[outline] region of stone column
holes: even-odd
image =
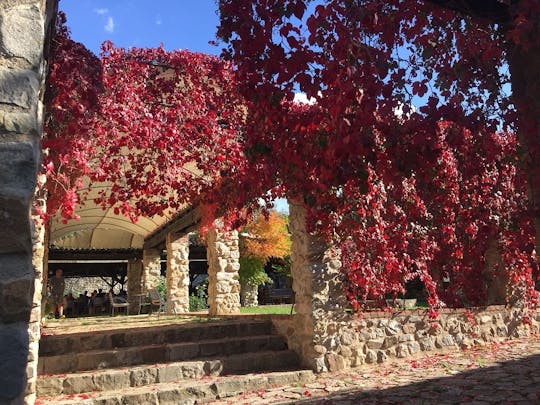
[[[128,261],[127,274],[127,295],[129,304],[129,314],[133,315],[138,314],[139,310],[139,304],[140,294],[144,294],[143,287],[143,267],[142,263],[140,259],[131,259]]]
[[[344,360],[337,352],[339,341],[336,336],[345,315],[346,299],[343,290],[339,252],[335,249],[331,249],[325,241],[315,235],[309,233],[306,228],[306,211],[303,205],[293,201],[289,201],[289,214],[290,228],[292,233],[291,270],[295,295],[295,307],[296,313],[293,317],[294,331],[295,335],[292,348],[300,355],[303,365],[319,372],[345,368]]]
[[[488,241],[488,246],[484,256],[485,260],[485,265],[483,275],[486,285],[486,305],[506,305],[507,288],[509,287],[508,282],[508,275],[504,267],[498,246],[498,242],[496,238],[493,238]]]
[[[40,334],[40,324],[42,316],[42,312],[41,308],[43,296],[43,284],[44,274],[48,271],[45,266],[47,262],[46,231],[46,227],[37,211],[46,212],[46,193],[44,186],[46,179],[44,175],[40,175],[37,184],[32,217],[34,222],[32,266],[34,271],[34,288],[32,304],[28,330],[29,342],[28,364],[27,371],[27,382],[24,402],[30,404],[34,404],[36,397],[37,371]]]
[[[145,249],[143,252],[143,287],[146,292],[152,289],[157,287],[161,273],[161,266],[160,257],[161,251],[158,249]]]
[[[35,396],[35,377],[39,331],[41,291],[37,285],[42,277],[43,228],[34,226],[30,213],[41,156],[40,141],[42,133],[42,98],[46,69],[46,65],[43,51],[47,33],[50,31],[51,19],[56,13],[56,1],[34,0],[0,1],[0,234],[0,365],[0,403],[33,403]]]
[[[238,231],[225,231],[222,229],[210,229],[207,235],[207,253],[209,282],[208,291],[208,296],[209,314],[213,316],[239,313],[240,303],[239,262]]]
[[[241,300],[242,306],[247,307],[254,307],[258,306],[258,286],[246,283],[246,284],[241,285]]]
[[[166,274],[167,282],[167,313],[171,314],[176,313],[189,312],[189,285],[190,281],[189,276],[189,238],[187,234],[179,237],[173,234],[168,234],[166,239],[167,253],[167,270]]]

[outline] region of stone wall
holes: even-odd
[[[320,339],[323,343],[316,353],[323,355],[325,366],[330,372],[368,364],[382,363],[391,359],[411,357],[434,352],[465,349],[475,345],[481,345],[540,332],[540,310],[534,316],[530,325],[518,322],[518,311],[509,310],[502,306],[492,306],[481,309],[474,309],[469,312],[463,309],[442,309],[437,320],[429,319],[427,310],[405,310],[397,312],[376,311],[363,313],[360,317],[350,314],[327,320],[327,328],[326,339]],[[302,332],[295,329],[295,314],[292,318],[274,317],[273,322],[278,332],[286,337],[290,347],[301,347],[299,340],[304,339]]]
[[[112,283],[112,277],[106,277],[105,280],[100,277],[71,277],[65,279],[65,295],[71,292],[74,296],[76,298],[85,291],[87,291],[89,296],[95,290],[102,289],[104,293],[108,293],[110,289],[110,285],[106,282]],[[121,286],[120,284],[116,284],[114,290],[115,293],[119,293]]]
[[[210,315],[221,315],[238,313],[240,308],[240,289],[239,276],[238,272],[240,267],[239,262],[238,231],[224,231],[216,229],[210,229],[207,235],[207,251],[209,286],[208,287],[208,302]]]
[[[46,33],[51,29],[52,18],[55,14],[56,0],[1,0],[0,5],[0,229],[0,338],[0,403],[33,403],[35,384],[35,363],[37,356],[41,299],[39,284],[42,276],[43,243],[43,230],[35,227],[30,212],[41,157],[40,142],[42,130],[42,101],[46,68],[44,53]],[[32,259],[35,250],[36,258]]]
[[[166,237],[167,255],[167,269],[166,273],[167,297],[167,313],[176,313],[189,312],[189,286],[190,282],[189,273],[189,237],[187,234],[181,237],[170,234]]]
[[[154,288],[156,288],[159,283],[160,278],[161,274],[161,261],[160,257],[161,251],[158,249],[144,249],[143,252],[143,291],[148,291]]]
[[[518,310],[506,310],[504,306],[495,306],[470,311],[442,309],[436,322],[428,318],[428,310],[392,312],[379,311],[363,313],[361,317],[346,313],[346,301],[343,290],[339,252],[330,248],[322,239],[308,232],[306,228],[306,209],[301,203],[290,201],[290,227],[292,234],[292,262],[291,271],[296,299],[295,306],[296,314],[290,319],[275,318],[274,323],[278,332],[286,337],[290,348],[298,353],[304,365],[317,372],[341,370],[367,363],[382,363],[391,358],[402,358],[432,351],[465,348],[540,331],[540,312],[535,313],[530,327],[519,322]]]
[[[128,312],[129,314],[134,315],[139,313],[140,306],[143,293],[143,265],[140,259],[131,259],[128,261],[127,276],[127,298],[129,303]]]

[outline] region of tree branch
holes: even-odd
[[[509,5],[497,0],[484,0],[480,1],[476,0],[426,0],[427,2],[471,17],[489,20],[501,24],[509,23],[510,19]],[[512,0],[511,3],[515,3],[520,0]]]

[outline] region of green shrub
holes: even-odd
[[[207,292],[208,280],[198,285],[195,289],[195,293],[190,295],[189,300],[189,308],[190,312],[194,312],[204,310],[208,308],[207,300],[208,294],[207,296]]]
[[[240,264],[239,277],[241,285],[249,285],[258,287],[260,285],[272,281],[269,276],[265,273],[264,268],[264,264],[263,260],[257,257],[251,256],[244,257],[240,257]]]
[[[162,276],[160,276],[159,279],[159,281],[156,287],[157,290],[164,301],[166,300],[167,289],[166,282],[166,277]]]

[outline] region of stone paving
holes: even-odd
[[[339,405],[366,404],[466,404],[474,405],[493,404],[540,404],[540,335],[487,345],[455,353],[440,353],[413,359],[402,360],[375,366],[363,366],[347,372],[321,374],[311,383],[248,392],[241,395],[211,402],[216,405],[248,404],[252,405],[297,403],[302,404],[335,404]]]

